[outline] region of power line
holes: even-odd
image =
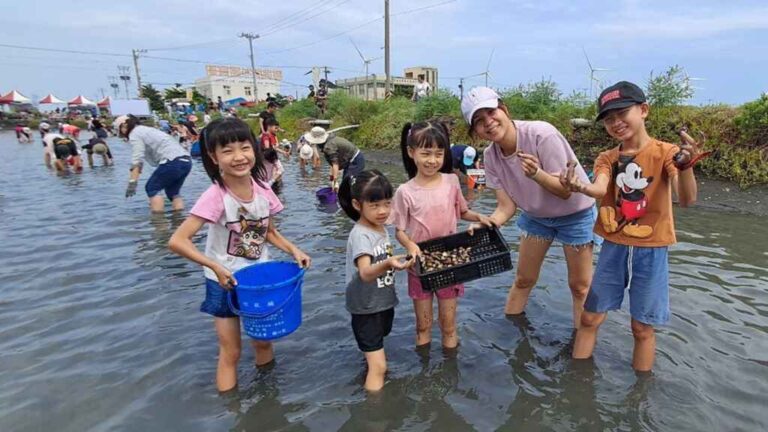
[[[310,12],[314,9],[325,5],[322,4],[325,3],[326,4],[336,0],[321,0],[313,5],[295,12],[273,22],[264,28],[266,31],[270,31],[278,27],[279,27],[293,19],[299,18],[300,16]]]
[[[383,16],[381,16],[366,22],[342,32],[326,38],[302,45],[297,46],[289,48],[272,51],[268,51],[264,52],[265,55],[272,54],[281,53],[291,51],[298,49],[304,48],[318,44],[323,42],[343,35],[368,25],[375,22],[383,19]]]
[[[231,42],[234,40],[231,38],[227,38],[225,39],[221,39],[213,41],[191,44],[178,46],[174,47],[156,48],[152,48],[144,49],[147,51],[164,51],[179,50],[199,47],[201,46],[205,46],[218,44],[226,42]]]
[[[290,27],[300,24],[318,16],[326,13],[337,8],[341,5],[350,1],[351,0],[343,0],[338,3],[334,5],[327,9],[321,11],[313,15],[308,16],[299,21],[288,23],[284,26],[275,28],[266,32],[265,32],[263,36],[269,35]]]
[[[313,42],[288,48],[263,52],[264,55],[268,55],[287,52],[312,46],[338,37],[356,30],[383,19],[383,15],[368,21],[367,21],[359,25],[323,39],[318,40]],[[390,14],[390,16],[410,14],[416,12],[437,7],[457,1],[458,0],[449,0],[438,3],[408,10],[402,11],[395,14]]]
[[[131,57],[131,54],[126,54],[112,53],[92,51],[72,50],[57,49],[38,47],[25,46],[6,44],[0,44],[0,47],[13,48],[21,49],[42,51],[57,52],[79,54],[85,54],[89,55],[94,54],[99,55],[121,57]]]
[[[395,13],[390,14],[390,16],[396,16],[408,14],[423,10],[434,8],[440,6],[447,4],[456,2],[458,0],[448,0],[442,2],[429,5],[417,8],[407,10]]]

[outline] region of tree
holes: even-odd
[[[152,110],[160,112],[164,111],[164,105],[162,96],[158,90],[154,88],[151,84],[141,86],[141,97],[146,98],[149,102]]]
[[[680,105],[685,101],[693,97],[694,92],[687,75],[682,67],[674,65],[661,75],[655,76],[651,73],[647,85],[646,93],[649,103],[654,107],[675,106]]]
[[[164,96],[166,100],[171,99],[181,99],[186,98],[186,90],[180,87],[180,84],[178,84],[174,87],[170,87],[165,89]]]
[[[192,98],[192,102],[196,105],[204,104],[207,102],[207,98],[203,95],[195,88],[193,88]]]

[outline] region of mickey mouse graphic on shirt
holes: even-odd
[[[245,218],[247,211],[241,208],[239,212],[239,221],[228,222],[224,225],[229,229],[230,233],[228,242],[227,253],[233,256],[241,257],[255,260],[260,258],[262,254],[262,246],[266,240],[269,218],[254,220]]]
[[[607,233],[613,233],[619,231],[630,237],[639,238],[647,238],[654,232],[651,226],[639,224],[639,220],[646,215],[648,202],[644,191],[653,180],[653,177],[644,177],[642,167],[634,161],[634,157],[621,157],[616,167],[615,185],[617,190],[616,207],[605,206],[600,208],[599,213],[601,223]],[[617,208],[619,219],[616,213]]]

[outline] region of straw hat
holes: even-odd
[[[311,144],[321,144],[325,143],[328,139],[329,135],[327,131],[323,128],[319,126],[315,126],[307,133],[303,135],[304,139]]]
[[[309,160],[313,157],[314,153],[314,151],[310,145],[308,144],[304,144],[300,149],[299,154],[300,158],[304,160]]]

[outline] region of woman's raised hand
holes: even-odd
[[[580,178],[576,174],[575,169],[578,164],[576,161],[572,160],[567,163],[565,170],[560,173],[559,179],[562,186],[568,190],[575,192],[582,192],[584,185]]]
[[[517,155],[520,161],[522,167],[526,176],[530,178],[535,177],[537,173],[541,170],[539,161],[537,157],[533,155],[525,153],[519,152],[518,151]]]

